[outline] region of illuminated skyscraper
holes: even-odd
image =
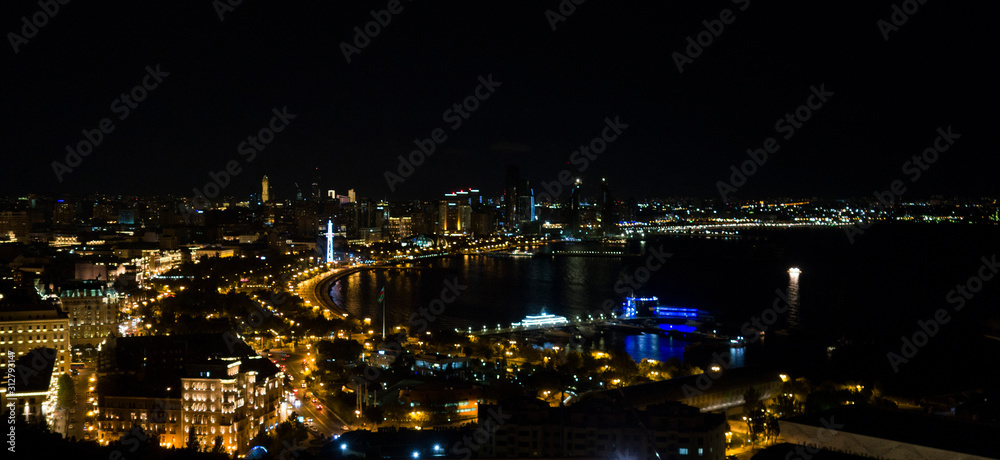
[[[334,236],[332,225],[332,220],[328,220],[326,238],[326,262],[330,263],[334,262],[333,244],[333,240]]]
[[[472,203],[473,197],[477,202],[479,199],[479,190],[470,189],[470,191],[461,191],[454,193],[445,194],[445,199],[440,202],[439,209],[439,227],[438,231],[442,233],[464,233],[469,231],[471,225]]]
[[[504,194],[502,201],[502,226],[508,229],[515,229],[521,225],[535,220],[534,197],[529,181],[520,177],[518,166],[510,165],[507,170]]]
[[[269,187],[269,181],[268,177],[264,174],[262,181],[262,188],[261,199],[262,203],[266,203],[270,200]]]

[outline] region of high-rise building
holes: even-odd
[[[315,201],[322,201],[322,191],[319,183],[320,179],[318,167],[316,166],[313,181],[311,185],[311,194],[310,198]]]
[[[270,191],[269,180],[267,176],[268,175],[264,175],[262,181],[262,187],[261,198],[262,203],[266,203],[270,201]]]
[[[300,237],[307,238],[311,238],[316,236],[318,229],[320,220],[319,219],[318,206],[315,202],[297,201],[294,206],[294,214],[296,226],[296,232]]]
[[[602,177],[601,182],[600,213],[599,218],[602,231],[605,235],[615,234],[618,229],[617,224],[618,220],[618,215],[615,202],[611,193],[610,187],[606,179]]]
[[[518,166],[510,165],[507,170],[504,194],[502,198],[502,208],[501,225],[508,230],[514,230],[526,223],[536,220],[535,214],[534,197],[529,181],[520,177]]]
[[[571,188],[570,201],[570,209],[577,212],[580,208],[581,202],[582,201],[581,192],[582,181],[578,177]]]
[[[0,241],[8,241],[27,242],[32,226],[28,211],[4,211],[0,213]]]
[[[77,222],[77,205],[74,203],[59,199],[53,206],[53,224],[56,228],[65,229],[72,228]]]
[[[466,191],[460,191],[458,192],[445,194],[445,199],[440,201],[439,206],[439,223],[438,232],[446,234],[459,233],[466,233],[470,231],[472,222],[472,210],[470,192]],[[478,197],[478,190],[475,190],[474,196]]]
[[[387,226],[388,236],[397,241],[403,238],[406,238],[412,234],[412,218],[408,216],[402,217],[390,217]]]
[[[519,171],[518,167],[514,165],[509,165],[506,173],[504,193],[502,200],[503,208],[501,219],[501,223],[504,228],[511,229],[515,227],[517,208],[518,204],[517,195],[517,190],[520,179]]]

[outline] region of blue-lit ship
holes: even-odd
[[[706,311],[694,308],[660,305],[657,297],[629,297],[625,299],[621,316],[618,317],[620,321],[644,327],[657,329],[661,332],[673,336],[678,336],[686,340],[695,340],[695,342],[685,347],[685,352],[723,348],[741,347],[745,346],[745,340],[741,337],[732,338],[715,334],[716,321],[713,315]]]
[[[660,305],[657,297],[628,297],[624,300],[622,313],[619,319],[627,322],[648,325],[653,325],[666,332],[675,331],[685,333],[692,333],[703,327],[715,323],[715,318],[706,311],[695,308],[690,308]]]

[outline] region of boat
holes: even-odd
[[[622,312],[618,319],[627,322],[654,325],[663,331],[674,331],[686,333],[695,332],[698,328],[715,322],[714,317],[706,311],[694,308],[660,305],[658,297],[653,296],[649,297],[627,297],[623,303]]]
[[[511,328],[529,328],[552,327],[564,326],[568,324],[568,319],[562,316],[558,316],[545,313],[544,311],[539,315],[530,315],[525,317],[521,322],[511,323]]]

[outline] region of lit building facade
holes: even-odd
[[[54,349],[56,354],[53,372],[57,376],[70,371],[71,355],[69,317],[54,306],[42,303],[27,305],[4,305],[4,298],[0,297],[0,349],[19,357],[36,348],[43,347]],[[0,367],[6,376],[7,360],[0,361]]]
[[[110,333],[117,330],[119,304],[117,293],[112,289],[108,288],[106,283],[98,281],[75,281],[59,286],[53,294],[57,295],[64,311],[69,317],[70,343],[75,346],[83,345],[96,346]]]
[[[400,391],[399,400],[410,407],[412,417],[429,419],[432,424],[447,424],[459,421],[475,420],[480,414],[479,407],[482,397],[482,388],[474,385],[463,383],[452,384],[448,383],[433,382],[419,385]]]
[[[412,218],[408,216],[403,217],[390,217],[389,219],[387,228],[389,237],[397,241],[412,235]]]
[[[101,395],[98,404],[98,441],[103,444],[119,439],[134,425],[142,426],[144,432],[158,435],[162,446],[183,447],[187,442],[189,431],[193,430],[201,446],[213,446],[216,437],[222,437],[222,444],[227,453],[245,453],[251,440],[261,427],[269,431],[283,420],[286,412],[283,383],[284,375],[271,361],[258,355],[240,339],[230,349],[234,337],[223,334],[200,334],[191,336],[153,336],[110,339],[103,350],[99,368]]]
[[[178,397],[105,396],[100,399],[97,424],[98,441],[103,444],[120,438],[134,426],[141,426],[146,434],[157,436],[162,447],[184,447],[187,434],[180,429],[181,411],[181,403]],[[178,393],[172,389],[172,393]]]
[[[445,199],[439,202],[438,219],[438,232],[446,234],[462,233],[466,233],[471,230],[472,222],[472,203],[479,200],[479,190],[470,189],[469,191],[462,191],[445,194]]]
[[[0,241],[5,241],[27,242],[31,231],[31,221],[28,211],[0,211]]]

